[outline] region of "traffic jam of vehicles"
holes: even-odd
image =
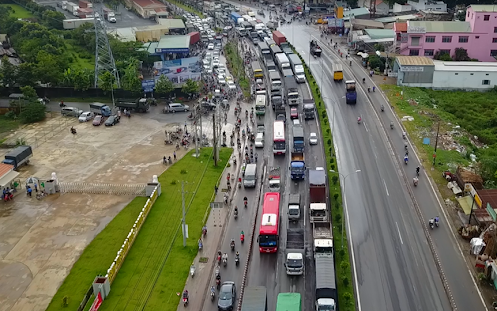
[[[305,74],[303,63],[299,55],[295,54],[283,34],[257,19],[255,12],[247,8],[226,13],[232,25],[224,27],[225,31],[235,32],[237,38],[246,49],[243,54],[246,70],[252,82],[252,92],[251,107],[244,112],[255,129],[251,131],[247,124],[247,146],[244,152],[241,184],[245,188],[262,187],[258,220],[254,239],[262,256],[277,256],[279,249],[284,250],[284,269],[289,278],[300,278],[304,275],[313,275],[315,289],[313,298],[315,310],[337,310],[337,304],[333,241],[330,212],[328,208],[325,163],[316,163],[315,167],[306,166],[305,154],[314,146],[320,144],[319,131],[305,124],[316,119],[315,104]],[[219,251],[215,269],[216,286],[211,286],[211,301],[216,297],[216,287],[218,291],[218,311],[235,309],[237,288],[232,280],[221,281],[221,271],[228,261],[227,253]],[[244,290],[241,310],[266,310],[269,291],[265,286],[248,286]],[[301,310],[303,293],[283,293],[276,293],[276,310]],[[312,233],[307,239],[312,241],[315,272],[306,270],[306,255],[304,242],[305,232],[304,223],[308,216],[312,227]],[[274,154],[268,158],[265,180],[257,181],[258,167],[264,165],[257,161],[257,149],[260,153],[262,148]],[[321,48],[311,41],[310,50],[316,57],[320,56]],[[287,176],[299,189],[290,191],[284,181]],[[235,253],[235,239],[228,238],[231,251]],[[275,164],[283,162],[290,164],[284,168]],[[240,260],[237,250],[234,258],[237,264]],[[234,215],[236,220],[239,212],[235,206]],[[247,195],[242,199],[247,207]],[[286,219],[290,225],[280,224]],[[298,190],[309,193],[302,196]],[[286,244],[280,246],[280,237]],[[263,15],[264,11],[260,10],[256,15]],[[243,230],[239,239],[244,238]]]

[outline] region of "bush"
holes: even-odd
[[[45,116],[46,108],[43,104],[36,102],[32,103],[30,103],[23,107],[19,116],[22,122],[27,124],[41,121],[45,119],[46,115]]]
[[[345,287],[349,287],[348,286],[350,282],[348,277],[346,276],[345,275],[342,279],[342,283]]]
[[[335,186],[336,185],[338,181],[338,177],[337,176],[333,176],[332,178],[332,182]],[[334,194],[337,196],[338,198],[338,194]],[[335,199],[336,201],[336,198]]]

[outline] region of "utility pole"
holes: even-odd
[[[439,118],[438,122],[436,138],[434,151],[433,158],[433,166],[437,165],[436,164],[436,155],[438,142],[439,134],[440,124],[440,120]]]
[[[221,100],[219,99],[218,105],[216,110],[217,118],[217,125],[216,129],[217,133],[216,132],[217,142],[216,155],[216,159],[219,160],[219,151],[221,147],[222,143],[221,130],[222,130],[221,109],[220,110],[221,104]]]
[[[217,141],[216,124],[216,120],[215,115],[214,113],[212,118],[213,120],[213,140],[214,154],[214,164],[217,168],[218,157],[217,159],[217,149],[218,149],[217,145]]]
[[[193,113],[194,113],[193,118],[192,124],[194,128],[195,144],[195,157],[198,157],[199,155],[198,142],[199,139],[197,127],[197,119],[199,114],[198,109],[199,111],[199,107],[198,103],[194,106]]]
[[[182,193],[182,222],[183,240],[183,247],[186,247],[187,231],[187,226],[185,222],[185,198],[184,193],[185,195],[184,186],[185,181],[182,181],[181,191]]]

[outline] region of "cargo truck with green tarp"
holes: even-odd
[[[302,310],[301,305],[302,305],[301,300],[301,295],[298,293],[280,293],[277,298],[277,302],[276,311],[300,311]]]

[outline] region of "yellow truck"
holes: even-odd
[[[333,73],[333,78],[335,82],[341,82],[343,79],[343,69],[342,64],[338,64],[336,63],[332,65]]]

